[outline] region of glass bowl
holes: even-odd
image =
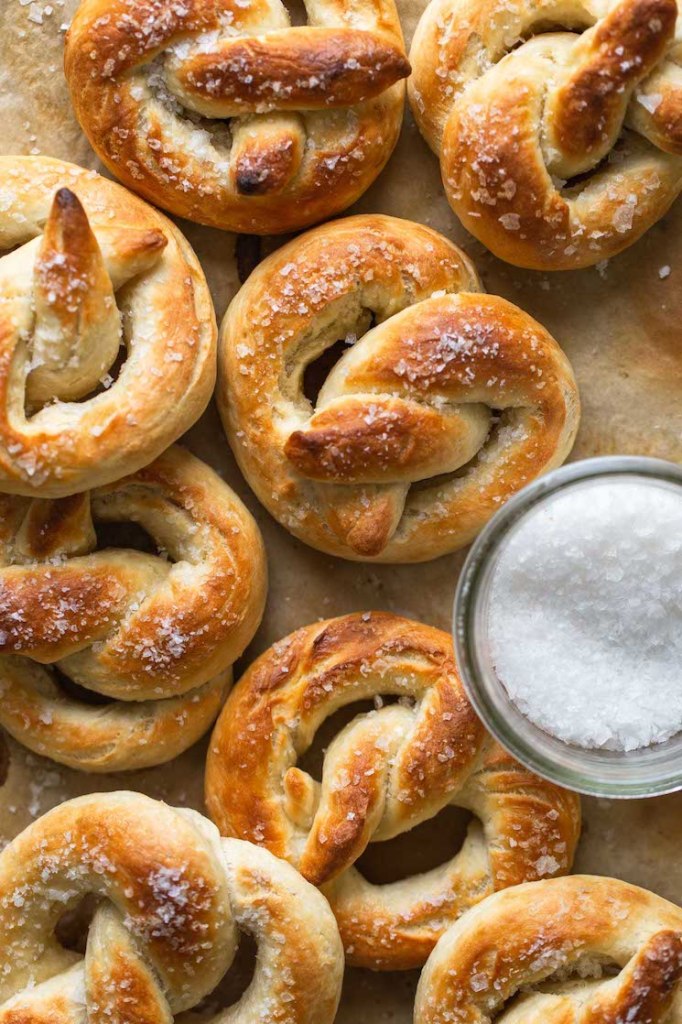
[[[682,789],[682,731],[663,743],[625,752],[575,746],[545,732],[523,715],[512,701],[495,671],[491,654],[487,626],[491,583],[498,556],[515,525],[533,508],[564,489],[579,486],[581,482],[610,477],[655,479],[660,484],[682,490],[682,468],[666,461],[642,457],[608,456],[571,463],[536,480],[508,501],[488,523],[471,548],[460,576],[454,603],[453,630],[458,667],[468,695],[477,713],[490,732],[514,757],[537,774],[569,789],[586,794],[611,798],[630,798],[654,796]],[[682,664],[679,681],[682,687]]]

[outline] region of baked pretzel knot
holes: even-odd
[[[423,964],[443,930],[471,906],[497,889],[569,870],[579,834],[579,798],[530,774],[491,740],[469,705],[456,672],[451,638],[441,631],[387,613],[350,615],[305,627],[272,647],[248,669],[229,698],[214,731],[207,760],[206,797],[209,811],[222,833],[258,843],[294,864],[308,880],[321,887],[336,916],[348,959],[353,964],[376,969],[407,969]],[[461,851],[441,867],[390,885],[371,885],[354,865],[370,843],[391,839],[430,818],[452,803],[476,814]],[[325,753],[321,785],[296,765],[325,719],[342,707],[373,698],[379,710],[360,714],[338,733]],[[398,702],[382,705],[383,698],[398,698]]]
[[[410,83],[410,100],[421,131],[439,157],[447,198],[467,229],[500,257],[516,265],[547,270],[583,267],[608,258],[628,247],[663,216],[682,188],[682,44],[677,26],[677,0],[608,0],[598,4],[588,0],[504,0],[432,0],[416,31],[411,53],[415,73]]]
[[[278,250],[255,270],[232,302],[220,331],[218,403],[230,442],[248,482],[274,517],[299,538],[324,551],[350,559],[401,562],[425,561],[467,544],[505,500],[539,474],[562,463],[571,448],[578,423],[579,401],[571,367],[555,341],[536,321],[502,298],[480,294],[481,284],[465,255],[440,235],[420,225],[383,216],[359,216],[318,228]],[[339,339],[353,343],[334,366],[314,402],[305,395],[306,369]]]
[[[400,131],[404,102],[404,79],[409,72],[394,0],[304,0],[309,24],[292,27],[285,4],[274,0],[83,0],[66,38],[65,69],[76,113],[93,147],[112,172],[133,189],[176,214],[224,229],[264,234],[292,231],[333,215],[354,202],[374,180],[390,156]]]
[[[648,891],[612,878],[575,876],[527,884],[498,893],[466,914],[438,943],[422,974],[418,988],[414,1020],[416,1024],[571,1024],[678,1024],[682,1019],[682,910]]]
[[[344,959],[333,917],[323,898],[292,869],[268,853],[236,840],[221,840],[215,827],[195,811],[173,808],[136,793],[120,792],[104,795],[90,795],[63,803],[22,832],[0,855],[0,1024],[171,1024],[175,1015],[197,1005],[213,991],[233,961],[241,930],[253,934],[258,944],[258,958],[252,983],[236,1006],[209,1019],[237,1024],[331,1024],[338,1003]],[[83,957],[63,949],[54,933],[59,919],[89,894],[99,898]]]
[[[56,501],[0,496],[0,724],[29,749],[75,768],[92,771],[138,768],[166,761],[191,745],[213,722],[231,679],[230,667],[252,638],[263,612],[266,572],[263,545],[255,522],[234,493],[213,471],[182,449],[172,448],[149,467],[114,484]],[[96,529],[123,522],[138,524],[151,536],[161,554],[105,547],[99,551]]]
[[[48,158],[0,157],[0,491],[54,498],[112,481],[149,463],[196,421],[206,406],[214,384],[216,328],[209,291],[197,259],[179,231],[157,211],[96,173]]]

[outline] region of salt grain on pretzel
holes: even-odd
[[[228,700],[214,731],[207,760],[206,795],[208,810],[223,834],[247,839],[290,861],[327,896],[336,916],[350,963],[376,969],[406,969],[422,965],[443,931],[467,909],[497,889],[570,870],[581,824],[578,797],[538,778],[518,764],[487,735],[466,698],[455,668],[451,637],[439,630],[386,613],[351,615],[308,626],[277,643],[248,669]],[[439,868],[387,886],[370,885],[354,865],[369,843],[394,838],[430,818],[451,803],[476,814],[461,851]],[[322,722],[340,708],[361,700],[396,696],[400,701],[357,716],[337,735],[326,751],[320,785],[295,764],[311,745]]]
[[[258,945],[258,958],[251,984],[236,1005],[207,1019],[235,1024],[332,1024],[338,1003],[343,970],[343,955],[333,917],[324,899],[291,868],[268,853],[236,840],[221,840],[214,826],[195,811],[172,808],[135,792],[89,795],[59,805],[20,834],[0,855],[0,1024],[170,1024],[176,1015],[195,1007],[211,994],[232,964],[241,932],[252,934]],[[59,919],[88,895],[97,896],[97,908],[88,932],[84,957],[62,948],[54,932]]]
[[[354,202],[376,178],[392,152],[402,123],[405,78],[409,71],[394,0],[306,0],[307,26],[293,26],[281,0],[83,0],[68,33],[64,65],[76,113],[89,141],[110,169],[128,186],[176,214],[220,228],[259,234],[288,232],[333,215]]]
[[[562,463],[570,450],[578,427],[579,403],[573,371],[557,343],[535,320],[504,299],[483,294],[474,268],[460,250],[428,227],[374,214],[350,218],[317,228],[276,251],[253,272],[230,306],[220,333],[218,403],[230,443],[246,478],[270,513],[296,536],[318,549],[350,559],[392,562],[424,561],[468,544],[505,500],[540,474]],[[352,344],[331,371],[313,406],[304,392],[304,371],[340,338]]]
[[[120,187],[90,171],[48,158],[0,157],[0,330],[0,491],[40,497],[59,497],[108,483],[149,463],[196,421],[206,406],[214,384],[216,328],[210,295],[198,260],[181,234],[165,217]],[[115,368],[121,352],[125,357],[118,373]]]
[[[442,937],[426,965],[418,986],[414,1024],[543,1024],[678,1024],[682,1019],[682,910],[660,897],[622,881],[603,877],[576,876],[526,884],[496,894],[469,912]]]
[[[211,469],[180,448],[171,448],[151,465],[115,483],[78,495],[52,501],[0,495],[0,724],[29,749],[77,769],[99,772],[145,767],[167,761],[191,745],[210,726],[220,708],[231,677],[230,667],[253,637],[263,611],[266,582],[265,554],[257,525],[236,495]],[[96,525],[131,522],[144,528],[166,556],[127,549],[97,548]],[[111,700],[88,703],[65,690],[49,666],[87,690]]]
[[[449,201],[467,229],[501,258],[520,266],[549,270],[582,267],[604,261],[633,243],[665,214],[682,189],[682,83],[679,72],[682,43],[676,0],[570,0],[559,5],[549,0],[432,0],[418,25],[411,52],[414,74],[410,82],[410,101],[421,131],[440,158],[443,181]]]

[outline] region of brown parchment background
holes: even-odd
[[[613,453],[649,454],[682,462],[682,202],[635,246],[603,268],[551,275],[517,270],[496,260],[462,230],[443,197],[437,164],[407,114],[401,141],[383,175],[351,212],[385,212],[432,225],[459,243],[476,262],[488,290],[508,297],[542,321],[564,347],[577,373],[583,404],[583,419],[573,458]],[[235,466],[213,406],[184,439],[194,452],[213,465],[249,504],[266,538],[271,583],[265,620],[243,663],[289,631],[314,619],[361,609],[388,609],[449,629],[451,603],[462,554],[415,566],[364,566],[332,559],[305,547],[274,523],[253,498]],[[99,166],[71,112],[62,70],[63,29],[77,6],[77,0],[0,0],[0,153],[42,153],[89,166]],[[682,794],[649,801],[618,802],[584,799],[584,831],[575,870],[620,876],[682,903]],[[6,842],[34,818],[62,800],[88,791],[135,788],[172,803],[202,808],[203,743],[165,767],[105,778],[82,775],[30,755],[9,741],[6,783],[0,790],[0,843]],[[382,976],[356,970],[348,971],[338,1024],[409,1024],[417,973]],[[211,286],[219,322],[238,285],[234,236],[184,222],[180,224],[198,253]],[[397,0],[408,41],[426,0]],[[410,849],[403,844],[402,857],[409,861]],[[659,271],[669,266],[671,273],[661,278]],[[265,251],[277,243],[265,240]]]

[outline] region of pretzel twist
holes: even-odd
[[[441,939],[424,968],[417,994],[414,1024],[492,1024],[588,1024],[677,1024],[682,1018],[682,910],[652,893],[612,878],[575,876],[527,884],[498,893],[466,914]]]
[[[409,72],[394,0],[361,0],[350,7],[344,0],[306,0],[308,26],[293,26],[281,0],[182,0],[83,0],[67,36],[65,66],[76,113],[92,145],[110,169],[130,187],[175,213],[220,228],[265,234],[291,231],[339,212],[361,195],[380,172],[395,145],[402,120],[405,78]]]
[[[444,185],[450,204],[468,230],[500,257],[519,266],[551,270],[589,266],[623,251],[661,218],[682,189],[682,47],[676,0],[573,0],[559,4],[551,0],[432,0],[415,33],[411,54],[414,70],[409,97],[422,133],[440,158]]]
[[[197,420],[210,397],[215,377],[215,321],[209,292],[198,261],[179,231],[155,210],[95,173],[48,158],[0,157],[0,254],[0,323],[0,491],[56,498],[112,481],[150,462]],[[122,352],[125,356],[115,381],[110,374]]]
[[[563,462],[578,430],[579,402],[572,369],[556,343],[538,323],[503,298],[484,295],[475,271],[461,251],[429,228],[388,217],[361,215],[318,228],[278,250],[255,270],[229,307],[219,337],[219,407],[230,443],[245,476],[271,514],[295,535],[317,548],[346,558],[392,562],[423,561],[468,544],[503,501],[539,474]],[[343,337],[354,342],[331,371],[313,406],[303,391],[306,367]]]
[[[0,496],[0,724],[28,748],[76,768],[95,772],[144,767],[166,761],[191,745],[215,719],[231,678],[230,668],[255,633],[265,604],[266,570],[262,540],[253,519],[234,493],[213,471],[182,449],[172,448],[150,466],[114,484],[53,502]],[[96,526],[113,522],[134,522],[145,529],[168,558],[127,549],[97,549]],[[79,687],[111,699],[90,705],[60,685],[59,677],[43,666],[53,666]]]
[[[305,627],[273,646],[248,669],[233,691],[216,725],[207,759],[206,798],[209,811],[222,833],[259,843],[290,862],[325,893],[335,913],[349,962],[374,969],[404,969],[422,965],[444,929],[469,907],[497,889],[570,869],[579,832],[580,814],[577,797],[537,778],[514,761],[487,735],[468,702],[456,672],[451,639],[439,630],[386,613],[350,615]],[[369,843],[388,840],[432,817],[449,804],[465,807],[476,815],[461,851],[442,867],[388,886],[374,886],[353,866]],[[325,753],[321,785],[296,766],[326,717],[358,700],[397,696],[400,701],[358,716],[339,732]]]
[[[176,1014],[195,1006],[211,993],[232,963],[241,930],[254,934],[260,953],[252,983],[237,1005],[211,1019],[238,1024],[331,1024],[338,1003],[344,958],[333,918],[323,898],[287,865],[263,851],[236,840],[221,840],[212,824],[193,810],[175,809],[135,792],[86,796],[61,804],[21,833],[0,855],[0,1024],[94,1024],[103,1020],[139,1024],[170,1024]],[[84,958],[62,948],[53,931],[61,916],[90,893],[100,900],[89,930]]]

